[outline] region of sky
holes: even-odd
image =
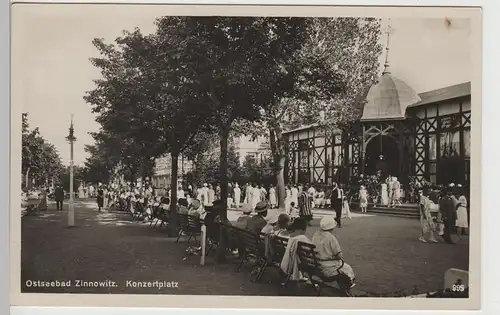
[[[95,38],[103,38],[109,43],[122,34],[122,30],[132,30],[137,26],[145,33],[154,32],[154,18],[168,14],[165,8],[155,9],[144,5],[126,6],[114,6],[111,16],[108,7],[96,5],[83,7],[75,5],[60,5],[56,11],[53,5],[14,5],[12,19],[13,36],[12,43],[13,59],[17,60],[11,71],[17,74],[14,84],[20,92],[16,94],[16,104],[20,104],[23,112],[28,112],[30,125],[39,128],[43,137],[56,146],[65,164],[69,163],[70,148],[64,137],[68,134],[71,113],[74,115],[75,134],[78,139],[74,148],[74,162],[78,165],[84,162],[87,154],[84,150],[85,144],[92,144],[94,139],[87,133],[99,130],[99,124],[95,122],[90,105],[83,100],[85,92],[93,89],[93,80],[99,78],[99,71],[90,64],[89,58],[98,56],[97,51],[91,42]],[[470,55],[470,27],[468,19],[452,19],[449,25],[444,18],[422,19],[398,19],[382,20],[382,30],[387,29],[387,24],[391,25],[389,60],[391,74],[406,82],[418,93],[436,89],[471,80]],[[385,57],[385,51],[380,57],[381,71]],[[387,40],[385,34],[379,41],[385,46]]]

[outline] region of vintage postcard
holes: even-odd
[[[360,309],[417,309],[467,310],[480,309],[481,187],[481,12],[479,8],[196,5],[38,4],[18,2],[12,5],[11,230],[12,305],[73,306]]]

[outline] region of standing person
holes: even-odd
[[[106,184],[103,188],[103,207],[106,208],[108,207],[109,201],[109,192],[108,187]]]
[[[300,204],[298,202],[299,191],[296,184],[293,184],[291,188],[291,202],[292,202],[296,205]]]
[[[342,216],[351,219],[351,213],[348,198],[346,194],[345,193],[343,188],[341,188],[343,197],[342,206]]]
[[[234,203],[236,208],[239,209],[241,200],[241,190],[238,183],[235,183],[235,186],[233,190],[234,198]]]
[[[220,185],[216,185],[214,193],[215,193],[215,199],[213,200],[219,200],[221,197],[221,190]]]
[[[251,204],[251,185],[252,184],[249,183],[245,184],[245,193],[244,204],[252,205]]]
[[[386,188],[388,192],[388,207],[392,207],[393,203],[393,177],[390,175],[389,174],[386,180]]]
[[[310,197],[311,205],[311,209],[314,208],[315,204],[316,190],[312,184],[306,191]]]
[[[252,200],[252,204],[251,202],[252,208],[255,208],[257,204],[261,201],[261,191],[259,187],[254,183],[253,185],[252,183],[252,194],[251,192]]]
[[[89,187],[89,197],[92,198],[94,197],[94,192],[95,194],[94,188],[93,184],[92,186],[91,184]]]
[[[444,232],[442,236],[446,243],[454,244],[451,238],[452,231],[456,223],[456,210],[452,196],[452,189],[449,187],[445,189],[446,195],[442,197],[439,201],[439,210],[441,213],[441,217],[444,224]]]
[[[333,189],[331,195],[331,205],[333,209],[334,209],[336,213],[336,217],[335,219],[337,223],[337,225],[340,229],[342,226],[341,221],[343,201],[343,194],[342,190],[338,187],[337,183],[333,183]]]
[[[177,194],[177,198],[178,200],[181,199],[185,198],[185,193],[181,185],[178,188]]]
[[[269,202],[272,209],[276,208],[277,206],[276,190],[273,185],[271,185],[269,191]]]
[[[317,194],[316,192],[315,204],[316,208],[323,208],[325,199],[324,201],[325,194],[322,188],[319,188]]]
[[[44,187],[41,188],[40,197],[40,202],[38,206],[38,209],[42,211],[46,211],[47,209],[47,201],[48,189],[47,189]]]
[[[259,185],[260,189],[260,197],[261,195],[260,201],[264,201],[268,202],[267,199],[267,192],[265,188],[264,189],[264,185]]]
[[[215,191],[212,185],[210,184],[208,187],[208,206],[212,206],[214,201],[216,200],[215,197]]]
[[[422,242],[426,243],[427,241],[424,235],[428,234],[428,239],[430,242],[437,243],[434,234],[435,226],[432,217],[431,212],[432,202],[429,198],[429,189],[425,188],[422,192],[420,196],[420,217],[421,231],[421,235],[419,239]]]
[[[359,200],[360,208],[362,213],[366,213],[368,204],[368,192],[364,186],[362,185],[360,186],[359,195]]]
[[[285,213],[289,214],[290,216],[291,211],[291,207],[292,199],[291,190],[289,185],[288,184],[285,188]]]
[[[104,196],[104,191],[101,183],[98,184],[97,194],[97,198],[98,212],[101,212],[103,206]]]
[[[311,222],[313,218],[311,203],[311,198],[308,192],[307,193],[308,185],[306,184],[300,195],[299,200],[299,213],[300,217],[304,218],[308,223],[308,225],[311,225],[310,221]]]
[[[393,177],[392,182],[392,203],[393,207],[400,205],[401,205],[400,198],[401,200],[401,185],[397,177]]]
[[[209,195],[208,191],[209,191],[207,183],[204,183],[202,188],[200,190],[201,194],[201,198],[199,198],[202,203],[203,207],[205,207],[209,206]]]
[[[56,189],[54,194],[55,196],[56,206],[57,210],[63,210],[64,191],[61,185],[58,185]]]
[[[456,221],[457,233],[460,236],[464,234],[467,234],[468,225],[467,208],[467,198],[466,198],[461,185],[459,183],[457,186],[457,192],[459,196],[459,198],[457,202],[457,217]]]

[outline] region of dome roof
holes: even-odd
[[[363,109],[362,121],[371,120],[380,120],[401,119],[405,119],[406,108],[411,105],[421,101],[419,96],[411,87],[401,80],[386,73],[379,78],[379,82],[370,88],[366,97],[366,102]]]

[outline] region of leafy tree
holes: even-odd
[[[60,174],[63,166],[59,153],[53,144],[49,143],[41,136],[38,128],[30,129],[27,113],[22,113],[22,172],[25,176],[25,180],[28,184],[32,181],[41,186],[53,178],[57,178]]]
[[[270,18],[224,17],[183,18],[182,30],[175,30],[183,35],[183,48],[179,58],[186,66],[186,80],[191,82],[194,93],[210,106],[219,137],[220,147],[221,200],[227,210],[228,181],[227,174],[228,140],[233,122],[243,119],[252,121],[259,118],[261,108],[269,104],[275,96],[270,91],[276,81],[274,76],[269,76],[269,73],[278,72],[280,65],[277,61],[290,55],[302,45],[302,31],[307,23],[304,19],[294,18]],[[161,24],[168,25],[171,18],[163,18]],[[269,78],[274,79],[270,83]]]
[[[303,125],[314,124],[326,135],[338,129],[346,128],[362,114],[363,103],[362,98],[369,87],[377,82],[378,58],[381,52],[381,47],[378,42],[380,34],[380,24],[378,20],[370,18],[315,18],[309,20],[307,36],[301,51],[288,59],[283,59],[282,72],[277,74],[269,73],[292,83],[293,89],[276,93],[274,100],[267,108],[259,122],[260,127],[266,125],[274,161],[274,169],[278,186],[279,205],[283,208],[285,193],[284,172],[286,140],[283,135],[284,130]],[[253,128],[255,132],[262,132],[263,128]]]

